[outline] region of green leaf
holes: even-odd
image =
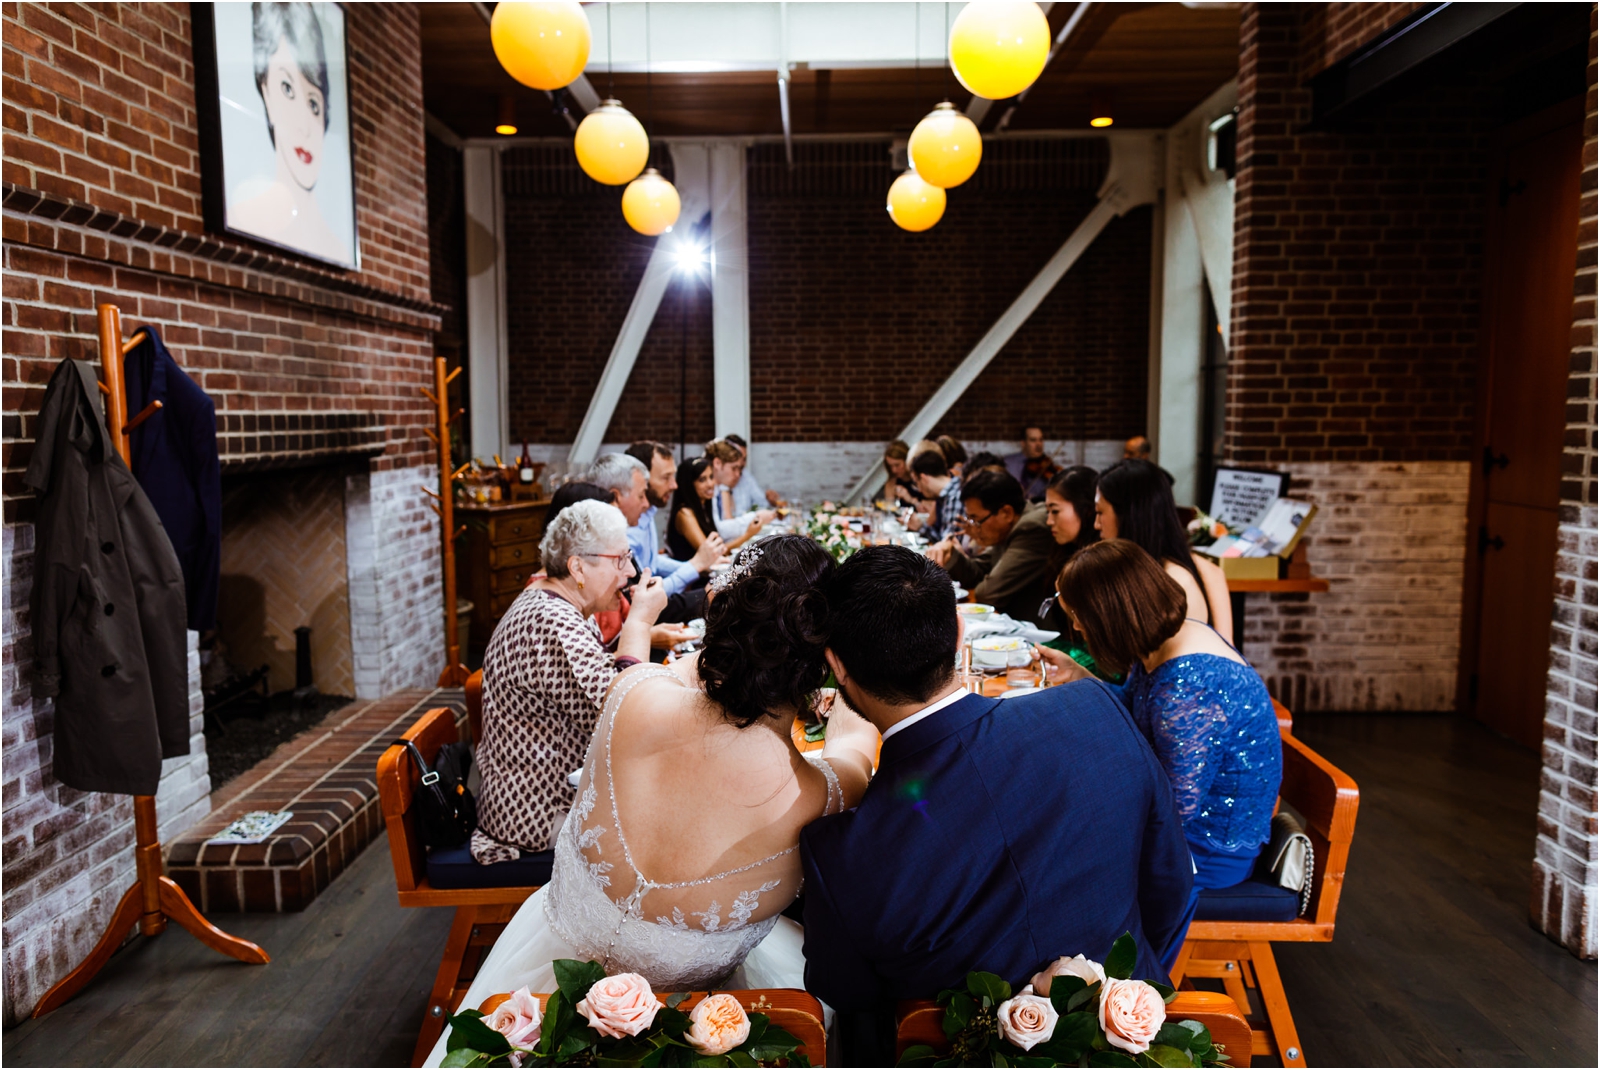
[[[1144,983],[1149,985],[1160,993],[1165,1003],[1170,1003],[1175,997],[1175,989],[1165,984],[1147,979]]]
[[[483,1023],[481,1014],[467,1013],[453,1016],[448,1020],[451,1031],[447,1044],[447,1051],[469,1048],[494,1055],[503,1054],[510,1051],[510,1046],[503,1035]]]
[[[1076,1011],[1080,1008],[1085,1007],[1094,1008],[1101,989],[1100,982],[1096,983],[1072,994],[1068,1000],[1067,1005],[1068,1011]]]
[[[1063,975],[1052,978],[1049,998],[1058,1014],[1068,1014],[1069,1001],[1073,995],[1087,988],[1088,984],[1083,978],[1073,975]]]
[[[1187,1068],[1197,1066],[1196,1062],[1192,1060],[1187,1051],[1172,1046],[1157,1044],[1153,1044],[1144,1054],[1156,1065],[1162,1067],[1180,1067]]]
[[[1135,1067],[1139,1064],[1130,1056],[1121,1051],[1096,1051],[1089,1056],[1088,1063],[1089,1067],[1115,1067],[1120,1068]]]
[[[1213,1039],[1208,1029],[1203,1023],[1193,1020],[1184,1020],[1179,1023],[1194,1032],[1194,1037],[1189,1046],[1192,1051],[1201,1046],[1212,1047],[1214,1043]]]
[[[1188,1050],[1195,1039],[1195,1033],[1187,1024],[1169,1020],[1164,1023],[1153,1040],[1152,1044],[1166,1045],[1184,1050]]]
[[[558,986],[569,1003],[574,1006],[585,998],[591,986],[606,977],[604,968],[598,963],[592,961],[584,962],[568,959],[558,959],[553,961],[552,966]]]
[[[1137,960],[1137,945],[1130,933],[1125,932],[1122,936],[1118,937],[1104,963],[1104,968],[1107,978],[1130,979]]]
[[[1059,1018],[1051,1038],[1043,1045],[1036,1047],[1036,1051],[1047,1048],[1051,1057],[1061,1061],[1074,1062],[1090,1049],[1097,1034],[1098,1024],[1095,1014],[1084,1012],[1077,1012],[1063,1015]]]
[[[757,1067],[761,1065],[760,1061],[749,1054],[736,1048],[726,1053],[726,1058],[731,1065],[742,1067]]]
[[[951,999],[959,992],[955,989],[943,989],[935,996],[935,1002],[941,1006],[946,1006]]]
[[[574,1013],[572,1006],[568,1003],[564,994],[559,990],[549,996],[544,1015],[541,1021],[540,1038],[534,1050],[539,1056],[550,1057],[557,1051],[564,1036],[573,1023]]]
[[[469,1047],[457,1047],[449,1051],[440,1064],[441,1067],[469,1067],[475,1059],[479,1058],[483,1053]]]
[[[1011,997],[1012,991],[1010,984],[995,974],[975,971],[967,975],[967,988],[973,996],[990,1000],[990,1006],[996,1006]]]
[[[592,1040],[588,1029],[570,1031],[562,1037],[556,1052],[556,1061],[564,1061],[571,1056],[592,1046]]]
[[[942,1025],[947,1037],[952,1038],[969,1024],[972,1017],[978,1009],[978,1003],[966,993],[956,992],[945,1010]]]
[[[1009,1067],[1011,1064],[1005,1055],[998,1051],[992,1052],[992,1060],[991,1065],[994,1067]]]
[[[659,1029],[675,1040],[691,1029],[692,1022],[686,1013],[672,1008],[665,1008],[658,1011],[651,1030]]]
[[[689,998],[690,993],[686,992],[676,992],[668,995],[664,1002],[667,1008],[675,1009],[682,1003]]]
[[[901,1055],[897,1065],[902,1066],[910,1066],[931,1065],[938,1059],[938,1054],[933,1047],[926,1045],[914,1045],[907,1048],[905,1052]]]

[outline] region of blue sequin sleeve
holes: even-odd
[[[1271,699],[1260,677],[1248,666],[1220,656],[1204,654],[1174,657],[1149,674],[1135,664],[1125,689],[1125,701],[1166,771],[1189,839],[1201,839],[1223,851],[1242,852],[1257,848],[1267,840],[1282,773],[1281,743]]]

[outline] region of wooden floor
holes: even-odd
[[[1308,1062],[1315,1066],[1597,1066],[1596,963],[1578,960],[1530,926],[1528,916],[1540,763],[1537,757],[1474,724],[1451,717],[1296,716],[1295,733],[1356,779],[1362,799],[1333,943],[1278,946],[1281,970]]]
[[[1363,798],[1335,942],[1281,948],[1280,964],[1310,1065],[1596,1065],[1596,965],[1575,959],[1527,925],[1527,908],[1538,777],[1538,759],[1473,725],[1442,717],[1298,717],[1297,732],[1358,780]],[[83,995],[42,1021],[25,1023],[0,1037],[10,1065],[406,1065],[451,913],[397,907],[388,852],[377,841],[301,915],[217,915],[224,928],[263,944],[275,959],[268,967],[247,967],[208,953],[180,930],[129,945]]]
[[[273,958],[267,966],[249,966],[211,953],[175,925],[155,939],[135,938],[80,996],[42,1020],[30,1020],[0,1037],[6,1066],[408,1066],[434,973],[443,950],[453,912],[446,909],[403,909],[398,906],[389,852],[380,837],[303,912],[294,914],[216,914],[211,919],[230,933],[258,942]]]

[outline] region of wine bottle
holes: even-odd
[[[529,484],[534,482],[535,476],[533,463],[528,452],[527,442],[524,441],[521,455],[517,463],[520,483]]]

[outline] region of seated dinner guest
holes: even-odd
[[[711,458],[702,456],[688,460],[679,466],[676,475],[677,486],[670,501],[667,540],[669,555],[678,560],[692,559],[709,537],[720,537],[712,503],[718,490]],[[762,523],[753,517],[740,535],[723,543],[723,550],[730,550],[741,546],[759,531]]]
[[[1177,512],[1170,481],[1163,471],[1149,461],[1124,459],[1110,466],[1100,476],[1097,488],[1095,525],[1103,539],[1125,539],[1136,543],[1160,563],[1185,592],[1187,599],[1186,616],[1213,625],[1224,640],[1233,643],[1232,605],[1225,576],[1218,565],[1191,550],[1183,523]]]
[[[1078,551],[1098,540],[1099,534],[1094,525],[1094,503],[1098,473],[1092,468],[1076,464],[1060,472],[1050,483],[1045,493],[1046,520],[1057,549],[1051,559],[1051,572],[1054,577]],[[1048,611],[1038,614],[1041,620],[1048,628],[1066,633],[1053,643],[1060,649],[1069,649],[1069,640],[1074,639],[1070,623],[1057,602],[1052,591]]]
[[[1049,483],[1059,471],[1059,466],[1045,453],[1045,440],[1042,428],[1035,425],[1029,425],[1023,428],[1022,449],[1004,459],[1005,468],[1022,487],[1028,501],[1041,501]]]
[[[1185,920],[1192,916],[1200,889],[1232,887],[1249,879],[1262,846],[1268,839],[1282,775],[1282,747],[1273,703],[1261,678],[1211,626],[1186,615],[1187,599],[1182,587],[1151,556],[1130,541],[1117,539],[1087,547],[1070,561],[1060,577],[1061,599],[1096,660],[1111,671],[1128,673],[1123,699],[1167,773],[1195,865],[1194,890]],[[1177,958],[1183,933],[1162,952],[1168,966]]]
[[[826,655],[844,699],[884,734],[878,770],[856,809],[813,822],[803,833],[806,988],[834,1009],[847,1066],[893,1065],[894,1003],[961,986],[968,971],[988,971],[1013,980],[1030,976],[1058,957],[1082,954],[1100,962],[1123,932],[1132,933],[1138,953],[1134,977],[1164,978],[1156,950],[1180,938],[1192,867],[1166,775],[1125,709],[1105,683],[1083,680],[1003,702],[964,691],[953,668],[962,633],[951,586],[943,572],[922,556],[902,547],[868,547],[847,558],[826,586],[833,620]]]
[[[723,440],[715,440],[705,446],[705,456],[710,459],[715,489],[712,501],[712,513],[717,532],[732,546],[758,532],[761,527],[775,518],[776,512],[770,509],[759,509],[740,513],[735,507],[733,489],[739,482],[744,472],[744,455],[738,448]]]
[[[799,893],[802,877],[798,841],[805,824],[856,805],[865,788],[878,742],[877,730],[836,701],[830,714],[826,745],[814,762],[796,751],[790,732],[797,712],[810,709],[828,671],[822,655],[830,610],[819,586],[835,568],[830,557],[809,539],[781,535],[740,553],[710,602],[704,650],[669,667],[639,666],[621,674],[610,692],[583,765],[577,803],[556,842],[552,880],[523,903],[480,968],[461,1006],[476,1007],[490,994],[517,990],[554,991],[553,959],[597,960],[609,973],[638,972],[657,990],[802,986],[800,926],[780,914]],[[427,1061],[437,1066],[446,1053],[442,1037]]]
[[[606,490],[628,523],[628,542],[637,568],[659,576],[668,598],[667,606],[658,617],[659,622],[680,624],[704,615],[704,595],[696,590],[706,571],[721,557],[722,545],[714,535],[703,541],[689,560],[680,562],[656,551],[652,509],[649,496],[650,469],[634,456],[623,452],[600,455],[589,471],[588,480]],[[648,528],[644,526],[647,512],[651,516]],[[654,645],[659,650],[663,645],[657,641]]]
[[[911,528],[922,530],[928,539],[936,541],[960,534],[959,520],[962,514],[961,483],[954,475],[944,452],[937,443],[925,440],[920,442],[910,455],[909,470],[921,496],[934,502],[933,510],[925,522],[920,519],[924,514],[913,514]]]
[[[928,556],[947,569],[949,576],[971,590],[973,601],[991,605],[1019,622],[1037,623],[1042,604],[1054,595],[1054,574],[1050,563],[1057,547],[1047,522],[1047,510],[1043,504],[1028,505],[1017,482],[1007,473],[981,469],[962,482],[960,493],[963,499],[964,529],[974,544],[988,549],[987,555],[970,556],[949,538],[929,548]]]
[[[964,467],[968,459],[967,452],[960,442],[948,435],[942,435],[937,438],[936,443],[944,454],[952,475],[959,480],[962,475]]]
[[[739,451],[742,462],[742,474],[732,489],[735,515],[759,510],[765,506],[780,507],[786,504],[777,491],[761,487],[750,469],[748,444],[742,436],[730,434],[723,437],[723,441],[733,446]]]
[[[633,573],[623,516],[612,504],[579,500],[548,524],[540,546],[545,575],[525,588],[496,627],[486,651],[483,668],[483,736],[475,755],[481,774],[478,808],[479,825],[470,843],[472,857],[481,864],[497,863],[548,850],[574,800],[567,775],[581,764],[605,694],[620,669],[648,659],[651,627],[666,600],[659,581],[651,577],[636,586],[632,611],[618,634],[616,654],[606,651],[592,617],[597,613],[618,610],[621,588]]]
[[[911,476],[908,463],[910,448],[907,443],[895,439],[886,447],[883,462],[888,477],[882,493],[884,499],[921,509],[925,502]]]

